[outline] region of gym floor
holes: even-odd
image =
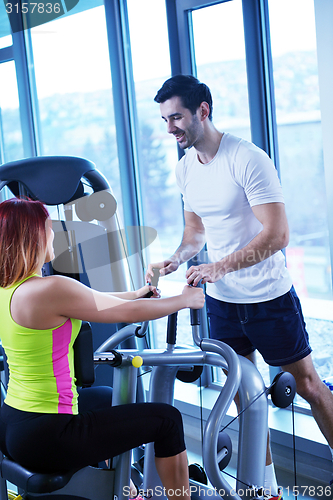
[[[303,476],[297,475],[297,481],[298,487],[294,488],[294,471],[288,471],[279,468],[276,471],[278,485],[283,489],[283,500],[294,498],[300,500],[329,500],[333,499],[333,485],[332,489],[326,484],[307,478]],[[189,464],[190,463],[197,463],[202,465],[201,451],[198,447],[198,441],[190,438],[186,439]],[[229,466],[224,470],[232,476],[235,476],[237,470]],[[231,486],[235,488],[236,481],[230,477],[226,477]]]

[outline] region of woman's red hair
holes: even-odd
[[[16,198],[4,201],[0,205],[0,287],[9,287],[31,275],[44,263],[41,260],[46,252],[47,239],[46,234],[46,221],[49,216],[47,209],[41,202]]]

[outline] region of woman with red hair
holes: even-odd
[[[38,201],[12,199],[0,204],[0,337],[8,360],[10,375],[7,396],[0,412],[0,448],[4,454],[24,466],[36,471],[51,472],[74,469],[102,461],[148,442],[154,442],[156,468],[169,497],[189,498],[187,460],[181,415],[173,406],[156,403],[137,403],[133,413],[132,406],[124,405],[83,412],[78,412],[78,396],[75,384],[73,344],[79,332],[82,320],[101,323],[140,322],[165,316],[184,308],[202,308],[204,304],[203,290],[186,286],[181,295],[163,299],[159,298],[155,287],[148,285],[136,291],[117,293],[105,293],[90,289],[76,280],[62,276],[41,276],[42,265],[54,258],[52,225],[46,208]],[[150,290],[156,298],[144,298]]]

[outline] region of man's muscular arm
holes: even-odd
[[[209,282],[212,283],[217,281],[228,273],[252,266],[266,259],[278,251],[286,247],[289,241],[289,231],[285,208],[283,203],[269,203],[252,207],[253,213],[263,226],[262,231],[242,249],[238,250],[215,263],[205,264],[189,268],[186,274],[187,282],[196,285],[201,279],[203,283]]]

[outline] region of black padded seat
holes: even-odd
[[[27,492],[32,493],[50,493],[60,489],[67,485],[76,470],[62,473],[53,473],[47,474],[34,472],[25,468],[7,457],[4,457],[1,463],[1,476],[8,481]]]

